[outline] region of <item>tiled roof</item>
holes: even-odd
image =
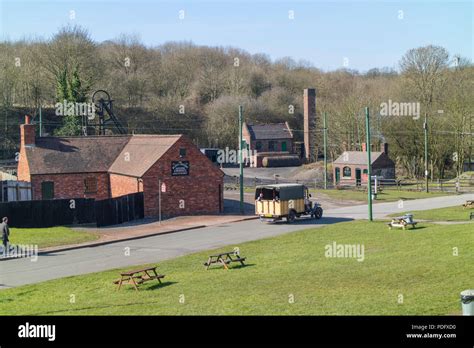
[[[344,151],[334,162],[334,163],[339,164],[347,164],[362,165],[367,164],[368,158],[367,152],[357,151]],[[376,152],[372,151],[371,154],[371,164],[372,164],[384,153],[380,152]]]
[[[121,136],[98,136],[76,137],[40,137],[36,138],[35,146],[26,146],[26,152],[30,170],[30,174],[53,174],[99,172],[110,172],[139,177],[143,175],[182,135],[123,135]]]
[[[276,123],[272,124],[246,124],[248,130],[253,140],[272,139],[292,139],[293,137],[291,130],[289,128],[287,123]]]
[[[48,174],[71,173],[96,172],[106,172],[128,142],[131,136],[90,136],[86,137],[36,137],[35,146],[26,146],[26,152],[30,170],[30,174]]]
[[[143,176],[150,167],[167,152],[167,151],[182,135],[134,135],[122,150],[120,154],[111,166],[108,172],[138,177]]]

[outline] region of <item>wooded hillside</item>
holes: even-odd
[[[226,47],[205,47],[186,42],[172,42],[156,47],[146,47],[136,37],[126,36],[100,43],[94,42],[83,28],[75,27],[62,28],[50,40],[40,41],[0,42],[0,145],[2,158],[12,158],[19,145],[18,139],[20,116],[25,113],[36,114],[40,104],[45,110],[45,130],[55,135],[68,120],[54,117],[54,104],[64,98],[73,101],[89,101],[92,92],[103,88],[111,94],[118,116],[132,133],[186,133],[201,147],[237,148],[238,105],[243,104],[245,119],[249,122],[281,122],[288,121],[298,139],[302,139],[303,88],[317,88],[318,143],[322,145],[322,112],[327,112],[328,117],[330,157],[334,158],[345,149],[359,149],[365,137],[364,107],[368,106],[371,112],[373,142],[385,141],[390,144],[390,154],[405,175],[411,177],[423,175],[423,121],[426,113],[429,124],[429,149],[432,178],[441,178],[460,172],[464,161],[472,156],[474,105],[474,69],[471,62],[451,54],[441,47],[427,46],[400,53],[400,63],[396,70],[385,68],[362,72],[345,69],[325,73],[307,62],[296,62],[289,57],[273,61],[264,54],[250,54],[238,48]],[[420,103],[420,117],[388,115],[381,114],[381,103]]]

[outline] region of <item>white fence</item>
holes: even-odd
[[[32,199],[31,188],[31,183],[29,182],[19,181],[7,180],[5,181],[0,181],[0,202],[24,201]]]

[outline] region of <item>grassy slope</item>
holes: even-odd
[[[470,217],[470,212],[474,212],[474,209],[465,209],[460,205],[451,207],[435,209],[422,211],[410,211],[409,213],[414,214],[414,218],[423,220],[440,221],[469,221]],[[405,213],[396,213],[389,216],[400,216]]]
[[[40,248],[63,245],[81,243],[98,239],[98,236],[90,233],[74,231],[66,227],[54,227],[50,228],[35,228],[31,229],[21,228],[10,228],[10,242],[13,244],[19,244],[36,245]]]
[[[118,270],[66,278],[0,291],[0,314],[116,315],[239,314],[382,315],[440,315],[460,313],[459,292],[472,286],[472,265],[474,261],[474,246],[472,242],[472,230],[462,225],[447,226],[423,224],[422,228],[407,231],[397,230],[389,231],[383,222],[370,223],[359,221],[332,225],[239,245],[242,254],[248,258],[249,266],[229,270],[217,269],[206,271],[202,265],[212,251],[201,252],[160,263],[158,270],[166,275],[167,286],[158,287],[148,282],[136,293],[130,286],[117,292],[111,281],[117,278]],[[325,245],[334,242],[341,244],[363,244],[365,248],[365,260],[325,258]],[[396,297],[403,293],[404,303],[398,305]],[[69,303],[71,293],[76,296],[76,304]],[[180,294],[185,295],[185,304],[178,303]],[[453,247],[459,247],[459,256],[453,256]],[[289,294],[294,295],[295,303],[289,304]],[[219,250],[232,249],[232,245]]]
[[[447,193],[442,193],[438,192],[434,193],[430,193],[414,191],[408,191],[392,189],[387,189],[378,194],[376,199],[374,203],[378,202],[382,202],[397,201],[401,199],[405,200],[412,199],[430,198],[434,197],[447,195]],[[314,193],[317,200],[318,194],[325,194],[332,198],[339,199],[355,200],[356,201],[367,202],[367,193],[362,190],[341,190],[330,189],[326,190],[311,190],[311,192]]]

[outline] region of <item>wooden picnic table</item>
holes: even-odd
[[[387,224],[390,230],[391,229],[394,227],[399,227],[405,230],[406,226],[410,225],[413,227],[411,228],[416,228],[416,226],[418,222],[414,221],[407,221],[405,216],[401,216],[403,217],[397,217],[393,218],[391,222],[387,223]]]
[[[156,271],[156,266],[150,267],[142,269],[138,269],[121,273],[120,272],[121,278],[113,282],[118,285],[118,291],[123,284],[133,285],[138,292],[138,285],[143,284],[144,282],[156,279],[161,285],[161,279],[165,277],[165,275],[158,274]]]
[[[474,200],[468,200],[463,204],[463,208],[474,208]]]
[[[241,266],[245,266],[244,262],[246,259],[245,257],[241,257],[239,254],[234,251],[230,251],[232,252],[225,252],[209,256],[208,260],[204,265],[208,270],[210,266],[214,264],[218,265],[222,265],[225,269],[228,269],[228,264],[229,264],[233,262],[240,262]]]

